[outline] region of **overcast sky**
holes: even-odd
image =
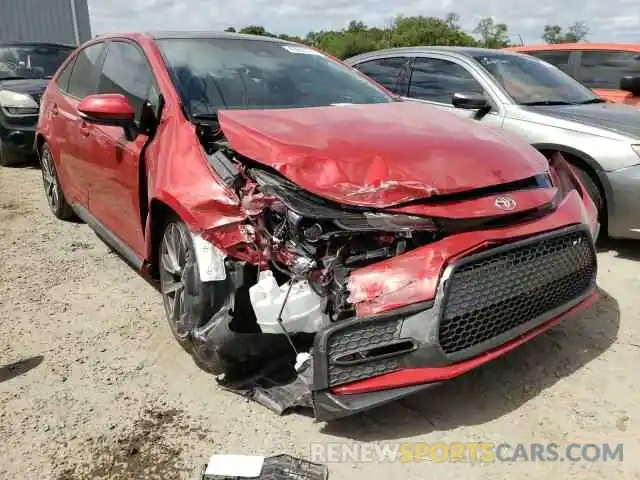
[[[585,21],[590,29],[589,41],[640,42],[640,0],[540,0],[528,2],[524,0],[419,0],[108,0],[89,0],[93,34],[114,32],[169,29],[219,30],[231,26],[238,28],[251,24],[262,25],[271,32],[303,35],[312,30],[341,28],[354,18],[370,25],[382,26],[398,14],[410,15],[443,16],[452,11],[460,14],[462,26],[470,31],[481,17],[492,16],[496,21],[507,23],[515,41],[519,34],[527,43],[538,42],[545,24],[556,23],[564,26],[579,20]]]

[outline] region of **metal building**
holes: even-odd
[[[88,0],[0,0],[0,41],[32,41],[55,42],[71,44],[79,44],[91,38],[91,33]]]

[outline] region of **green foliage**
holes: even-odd
[[[268,31],[261,25],[249,25],[239,30],[240,33],[275,37],[311,45],[336,57],[343,59],[370,51],[393,47],[426,46],[440,45],[451,46],[474,46],[490,48],[502,48],[510,46],[510,36],[508,26],[503,23],[497,23],[493,17],[482,18],[470,35],[460,25],[460,16],[455,13],[449,13],[443,18],[420,16],[398,16],[387,26],[383,28],[366,26],[362,21],[352,20],[345,28],[338,30],[308,32],[305,38],[283,34],[277,35]],[[588,29],[583,22],[576,22],[565,31],[558,25],[545,25],[543,38],[549,43],[558,43],[580,41],[588,35]],[[232,26],[226,31],[235,31]]]
[[[584,40],[589,35],[589,30],[585,23],[586,22],[578,21],[568,27],[566,33],[560,25],[546,25],[544,28],[544,32],[542,38],[546,43],[551,44],[574,43]]]
[[[481,45],[487,48],[504,48],[510,45],[508,30],[508,26],[503,23],[495,23],[495,20],[491,17],[487,17],[480,20],[473,32],[479,36]]]

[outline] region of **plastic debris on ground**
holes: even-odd
[[[203,466],[199,480],[237,480],[249,478],[260,480],[329,480],[328,468],[324,465],[311,462],[285,454],[268,457],[237,455],[213,455],[207,465]]]
[[[279,415],[283,415],[293,410],[313,408],[311,393],[312,376],[311,357],[301,352],[298,356],[294,369],[294,362],[286,359],[272,363],[254,376],[233,380],[218,379],[218,383],[221,387],[258,403]]]

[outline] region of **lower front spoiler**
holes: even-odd
[[[551,319],[531,330],[495,348],[463,361],[446,365],[426,365],[422,367],[407,368],[332,388],[319,388],[314,382],[313,368],[310,363],[299,373],[292,372],[290,363],[286,367],[284,362],[271,365],[259,375],[238,384],[220,383],[223,387],[247,397],[259,403],[280,415],[299,408],[312,408],[316,421],[329,421],[348,416],[378,407],[424,390],[438,386],[442,382],[462,375],[482,365],[507,353],[552,328],[567,318],[593,305],[599,298],[598,292],[593,290],[577,304]]]

